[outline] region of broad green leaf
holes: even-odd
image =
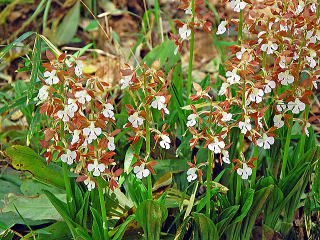
[[[153,49],[144,57],[143,62],[144,62],[150,67],[155,61],[159,59],[160,61],[160,67],[164,66],[165,70],[165,72],[169,72],[170,69],[177,63],[180,58],[179,54],[175,55],[174,56],[174,51],[176,47],[172,40],[167,40],[162,43],[162,45],[158,46]]]
[[[135,146],[135,149],[133,150],[130,145],[126,152],[124,163],[124,171],[128,173],[132,170],[132,169],[131,165],[135,163],[136,159],[133,154],[137,154],[137,156],[140,152],[141,147],[143,142],[142,139],[138,141],[137,144],[133,145]]]
[[[239,205],[234,205],[236,206],[231,206],[227,208],[224,209],[221,213],[219,217],[219,221],[220,220],[217,224],[217,228],[220,236],[223,234],[226,229],[237,212],[240,207]]]
[[[231,222],[236,223],[240,221],[245,217],[246,217],[250,209],[253,202],[254,194],[254,190],[252,189],[248,189],[242,197],[243,206],[242,204],[240,215],[235,218],[235,219]]]
[[[15,207],[23,217],[34,221],[39,220],[61,220],[60,214],[56,210],[44,194],[31,197],[15,195],[14,194],[10,194],[5,205],[2,210],[4,212],[16,212]],[[65,194],[55,194],[56,197],[61,200],[65,200]]]
[[[59,46],[70,42],[76,33],[76,32],[78,28],[80,17],[80,2],[81,1],[77,0],[74,6],[70,9],[59,26],[55,35],[56,44]]]
[[[76,233],[76,227],[79,227],[79,225],[74,222],[71,218],[69,213],[67,204],[62,201],[55,196],[55,195],[48,191],[44,190],[44,192],[47,197],[50,201],[51,203],[59,213],[66,223],[68,225],[69,229],[73,236],[74,237]]]
[[[27,196],[34,196],[42,194],[44,189],[45,190],[52,192],[50,193],[59,194],[65,194],[65,191],[59,188],[57,188],[53,186],[47,185],[37,181],[30,179],[25,179],[20,186],[20,189],[23,194]]]
[[[188,217],[191,212],[192,209],[194,204],[195,198],[195,196],[197,192],[199,182],[196,182],[192,195],[191,194],[190,199],[185,213],[184,218],[185,220]]]
[[[94,240],[98,240],[103,239],[104,234],[103,231],[103,223],[101,217],[96,209],[95,209],[91,207],[90,209],[93,217],[92,230],[92,236]]]
[[[219,237],[216,225],[212,222],[212,220],[208,218],[208,217],[201,213],[192,213],[192,215],[194,218],[195,222],[196,222],[198,227],[200,230],[200,239],[203,240],[219,240]]]
[[[64,184],[63,177],[61,173],[54,170],[46,165],[38,155],[31,149],[27,147],[18,145],[15,145],[8,148],[4,151],[5,155],[9,158],[13,167],[18,170],[28,171],[32,173],[34,177],[40,181],[56,186],[60,188],[64,189]]]
[[[133,174],[129,174],[128,178],[127,176],[127,180],[124,185],[124,186],[129,197],[136,207],[138,207],[142,202],[148,198],[147,194],[147,190],[144,184],[139,180]]]
[[[114,234],[112,238],[112,240],[119,240],[123,239],[123,236],[128,226],[131,222],[135,220],[135,216],[133,215],[132,215],[128,217],[125,222],[120,225],[112,230],[113,233],[114,231]]]
[[[160,239],[160,235],[162,223],[166,220],[167,216],[167,209],[163,206],[160,205],[157,201],[153,200],[146,200],[140,204],[137,208],[136,213],[136,219],[139,224],[140,224],[144,231],[144,235],[145,239]]]
[[[19,186],[11,182],[3,180],[0,179],[0,187],[1,185],[0,192],[0,209],[4,204],[4,202],[2,201],[5,197],[7,195],[10,193],[19,194],[21,194]]]
[[[249,239],[251,235],[252,231],[253,228],[257,218],[261,212],[264,205],[273,189],[274,185],[270,185],[270,186],[255,191],[254,195],[254,199],[249,213],[245,220],[244,224],[242,225],[243,227],[241,231],[242,231],[242,235],[246,237],[243,239]]]

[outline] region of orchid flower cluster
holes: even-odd
[[[176,48],[174,54],[177,54],[178,52],[182,53],[183,43],[184,41],[188,41],[191,37],[192,33],[195,29],[196,28],[200,28],[204,31],[206,32],[210,32],[211,30],[211,25],[212,25],[210,21],[208,21],[210,15],[209,13],[202,15],[200,12],[200,6],[204,7],[203,2],[204,1],[199,0],[195,1],[183,0],[181,0],[181,5],[177,8],[183,10],[184,10],[185,14],[190,16],[190,18],[183,22],[184,21],[176,20],[175,22],[178,28],[178,31],[179,35],[177,35],[171,34],[171,38],[175,41]],[[193,1],[194,3],[194,8],[192,5]]]
[[[308,117],[309,97],[317,87],[320,77],[319,63],[320,35],[320,25],[317,16],[319,9],[317,1],[310,0],[302,1],[270,1],[232,0],[229,5],[236,13],[240,13],[239,19],[227,19],[221,22],[216,33],[217,35],[221,35],[228,31],[228,27],[236,26],[238,33],[238,45],[230,46],[233,56],[226,61],[226,76],[220,76],[223,85],[217,90],[217,97],[222,101],[214,101],[213,97],[209,95],[210,87],[204,90],[197,84],[193,84],[197,94],[190,96],[193,104],[188,107],[193,111],[188,117],[187,127],[193,136],[190,142],[190,148],[195,147],[201,140],[208,149],[219,156],[222,162],[230,164],[228,149],[231,145],[230,138],[230,132],[232,128],[238,128],[248,141],[263,149],[270,149],[275,142],[277,129],[283,128],[285,123],[289,129],[297,121],[302,127],[302,134],[309,136],[308,129],[310,125]],[[236,164],[234,169],[243,179],[247,179],[252,173],[253,163],[257,158],[246,161],[241,150],[240,159],[233,160]],[[194,170],[189,169],[188,180],[196,179]],[[272,9],[269,15],[263,9]],[[271,115],[271,121],[268,120]]]
[[[149,176],[150,172],[155,174],[152,166],[158,163],[152,160],[150,162],[150,144],[151,134],[154,134],[155,145],[159,144],[162,149],[170,149],[172,143],[168,133],[165,131],[170,127],[165,124],[162,125],[161,131],[155,127],[159,125],[155,119],[157,117],[161,117],[163,121],[169,113],[168,106],[171,96],[169,93],[168,87],[170,83],[166,80],[163,72],[159,69],[158,62],[155,62],[151,68],[143,63],[135,68],[134,69],[127,65],[125,69],[121,70],[123,77],[120,82],[121,88],[129,93],[133,100],[133,105],[126,104],[126,108],[128,115],[128,122],[122,127],[132,129],[131,134],[127,139],[131,142],[133,147],[140,139],[144,139],[146,143],[146,153],[143,159],[137,155],[134,156],[138,159],[133,165],[133,171],[139,179]]]
[[[61,54],[57,59],[53,53],[47,51],[46,54],[49,62],[43,64],[45,71],[42,77],[39,78],[43,84],[38,93],[37,99],[40,106],[40,113],[48,117],[47,127],[44,131],[45,138],[40,142],[43,148],[47,149],[44,155],[49,163],[53,160],[61,160],[64,164],[69,165],[74,173],[79,174],[77,181],[84,181],[89,191],[96,187],[96,178],[100,177],[109,183],[109,187],[113,189],[118,186],[117,180],[123,170],[117,167],[113,157],[116,153],[115,136],[121,131],[115,128],[115,111],[113,99],[108,99],[107,89],[108,84],[95,77],[83,72],[83,67],[82,58],[75,58],[73,55]]]

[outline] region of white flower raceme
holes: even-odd
[[[236,53],[236,58],[240,60],[242,59],[242,55],[246,52],[246,48],[242,47],[241,46],[241,50]]]
[[[97,138],[102,132],[101,128],[97,127],[95,127],[94,122],[91,122],[89,127],[83,129],[83,133],[85,137],[86,135],[86,143],[90,144],[93,140],[97,139]]]
[[[197,114],[191,114],[187,117],[187,121],[188,120],[186,124],[188,126],[186,127],[191,127],[196,125],[197,121],[195,120],[199,117],[198,116]]]
[[[192,8],[191,3],[188,7],[188,8],[185,9],[185,14],[190,15],[192,15]]]
[[[280,127],[284,126],[284,121],[282,119],[283,115],[282,117],[282,114],[277,114],[279,115],[275,115],[273,119],[274,123],[274,127],[275,126],[279,128],[282,128]]]
[[[73,118],[74,116],[74,112],[72,108],[68,105],[66,106],[65,106],[64,110],[59,110],[57,113],[58,118],[62,119],[63,122],[67,122],[71,119],[69,118]]]
[[[257,122],[259,127],[262,128],[263,128],[262,120],[263,118],[262,117],[258,117]]]
[[[145,165],[143,162],[140,166],[136,166],[133,168],[133,172],[135,173],[137,178],[140,179],[144,178],[142,177],[147,177],[150,173],[150,172],[146,167],[145,169]]]
[[[236,84],[240,83],[240,79],[241,79],[239,75],[237,73],[238,69],[234,68],[236,69],[234,69],[231,71],[227,71],[226,74],[227,79],[228,83],[232,84]]]
[[[284,31],[287,32],[288,30],[288,25],[284,25],[280,23],[280,31]]]
[[[161,147],[165,149],[170,149],[170,145],[171,141],[169,137],[166,135],[162,134],[161,136],[160,134],[161,139],[160,144]]]
[[[169,114],[169,110],[167,108],[167,104],[165,104],[166,100],[167,99],[163,96],[155,96],[155,100],[151,102],[151,107],[152,107],[159,110],[164,109],[165,113],[168,114]]]
[[[276,107],[277,111],[281,112],[287,109],[285,108],[287,107],[285,103],[284,104],[283,100],[278,100],[277,103]]]
[[[179,33],[180,37],[184,40],[188,40],[191,34],[191,29],[189,29],[187,24],[185,24],[180,28],[179,29]]]
[[[228,86],[229,88],[229,84],[224,82],[223,84],[222,82],[222,85],[218,93],[219,96],[224,95],[227,91]]]
[[[190,167],[187,171],[187,178],[188,182],[190,182],[196,179],[197,179],[197,169],[193,167],[191,169]]]
[[[318,88],[317,82],[318,83],[320,79],[320,75],[316,75],[316,80],[312,81],[313,85],[315,89],[319,89]]]
[[[248,179],[249,175],[250,177],[252,173],[252,169],[249,167],[248,167],[246,163],[243,163],[242,168],[238,168],[237,170],[237,174],[241,176],[241,178],[245,180]]]
[[[69,97],[68,102],[67,109],[68,107],[69,111],[75,113],[77,111],[78,111],[79,108],[76,102],[78,101],[76,99],[72,99],[70,98]]]
[[[222,156],[222,161],[227,164],[228,164],[232,163],[230,162],[229,153],[227,150],[222,150],[223,158]]]
[[[262,101],[262,97],[264,96],[264,91],[262,89],[256,88],[252,88],[252,90],[249,96],[250,101],[254,102],[259,103]]]
[[[50,87],[46,85],[43,85],[39,90],[37,97],[37,99],[38,99],[42,102],[46,100],[48,98],[49,94],[48,90],[49,90]]]
[[[274,139],[273,137],[269,137],[268,135],[264,133],[261,139],[260,137],[257,141],[257,145],[260,147],[263,147],[265,149],[270,149],[270,145],[274,144]]]
[[[311,12],[314,12],[314,14],[317,10],[317,4],[316,3],[312,3],[310,7]]]
[[[92,98],[91,97],[86,90],[80,90],[82,91],[78,91],[75,93],[75,97],[76,97],[78,102],[82,104],[85,104],[85,102],[90,102]]]
[[[226,25],[229,23],[226,21],[221,21],[218,27],[218,29],[216,33],[218,35],[220,35],[226,32],[227,28],[226,30]]]
[[[295,61],[299,59],[300,56],[299,55],[297,52],[294,52],[293,60],[295,60]]]
[[[108,141],[108,142],[107,146],[110,151],[114,151],[116,147],[115,148],[114,137],[107,137]]]
[[[240,12],[242,10],[246,7],[247,3],[241,0],[232,0],[230,3],[230,7],[236,12]]]
[[[105,171],[106,168],[104,164],[100,163],[100,165],[95,159],[94,163],[92,163],[88,164],[88,171],[90,172],[94,172],[92,173],[93,175],[94,176],[100,176],[101,173]]]
[[[286,63],[286,57],[284,56],[282,56],[280,57],[279,66],[283,69],[287,68]]]
[[[89,191],[93,190],[95,187],[95,182],[93,181],[88,177],[88,178],[84,180],[85,185],[87,186],[88,190]]]
[[[81,131],[82,130],[77,130],[77,129],[73,131],[73,135],[72,139],[71,144],[72,145],[78,142],[80,138],[79,138]]]
[[[297,15],[301,14],[303,12],[305,5],[304,1],[300,0],[296,10],[295,13]]]
[[[301,100],[300,102],[300,99],[298,98],[297,97],[293,103],[292,101],[288,103],[288,109],[292,111],[292,113],[297,114],[305,109],[305,102],[304,104]]]
[[[221,121],[226,122],[230,121],[232,118],[232,114],[230,113],[224,112],[223,110],[222,115]]]
[[[84,65],[82,61],[77,60],[76,63],[75,70],[75,74],[79,77],[82,75],[83,71],[83,69]]]
[[[314,30],[312,28],[311,30],[307,32],[306,37],[306,38],[308,41],[306,44],[307,47],[309,44],[313,44],[317,42],[317,37],[316,35],[312,35],[314,34]]]
[[[128,121],[131,123],[134,128],[138,128],[139,126],[143,124],[144,120],[144,119],[139,116],[138,112],[134,112],[133,114],[128,117]]]
[[[104,109],[102,113],[106,118],[110,118],[115,120],[113,109],[114,111],[114,109],[113,105],[109,103],[107,103],[103,105],[104,107]]]
[[[264,93],[270,93],[272,90],[273,89],[276,87],[276,83],[275,82],[271,80],[272,81],[268,81],[266,85],[264,87]]]
[[[268,41],[268,43],[264,44],[261,45],[261,50],[267,53],[268,54],[273,54],[274,52],[274,51],[278,49],[278,45],[277,44],[272,42],[273,41]]]
[[[315,61],[314,57],[310,56],[306,56],[306,60],[311,68],[315,68],[317,64],[316,59]]]
[[[278,78],[280,81],[282,85],[286,85],[290,84],[294,82],[294,76],[290,74],[290,71],[288,70],[284,71],[286,72],[281,72],[278,74]]]
[[[132,76],[133,75],[126,75],[128,76],[124,76],[120,81],[121,89],[124,89],[130,86],[131,84],[132,86],[132,80],[131,82]]]
[[[260,44],[263,40],[263,38],[261,38],[262,35],[266,33],[266,31],[261,31],[257,34],[258,40],[258,44]]]
[[[75,151],[70,151],[72,150],[67,149],[65,154],[62,154],[61,157],[61,161],[67,163],[69,165],[71,165],[76,159],[76,157],[77,155]]]
[[[217,153],[221,153],[221,152],[225,146],[225,142],[220,140],[216,137],[214,137],[212,142],[208,145],[209,150],[210,150],[217,154]]]
[[[244,117],[243,121],[240,121],[239,123],[239,127],[241,131],[241,133],[246,134],[248,130],[249,132],[252,128],[250,121],[250,117],[248,116],[244,116]]]
[[[59,82],[59,78],[56,75],[56,70],[52,70],[51,72],[48,71],[44,72],[45,82],[49,85],[57,84]]]

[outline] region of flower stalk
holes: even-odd
[[[108,230],[108,226],[106,210],[106,205],[103,191],[103,187],[101,185],[102,181],[99,181],[98,187],[99,197],[101,212],[103,224],[103,227],[104,239],[109,240]]]
[[[211,184],[212,168],[212,164],[213,160],[212,155],[212,151],[208,150],[208,157],[207,174],[207,178],[206,201],[206,214],[210,219],[211,201]]]
[[[187,88],[187,96],[189,96],[191,95],[192,81],[192,72],[193,64],[194,46],[194,28],[191,32],[190,44],[189,55],[188,71]],[[195,16],[195,0],[193,0],[191,1],[192,13],[192,18],[191,22],[194,22]],[[188,97],[188,102],[190,102],[190,100]]]

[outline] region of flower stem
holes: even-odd
[[[208,148],[208,157],[207,174],[207,178],[206,201],[206,214],[209,219],[210,217],[210,211],[211,205],[210,207],[211,195],[211,185],[212,167],[212,153]]]
[[[147,118],[146,125],[146,150],[147,162],[150,156],[150,126]],[[148,195],[148,198],[151,199],[152,199],[152,184],[151,173],[150,173],[147,178]],[[149,112],[148,110],[147,112]]]
[[[238,44],[241,44],[243,32],[243,10],[241,10],[240,13],[239,19],[238,34]]]
[[[301,137],[299,145],[299,158],[303,155],[304,151],[305,144],[306,134],[303,134]],[[310,108],[307,104],[305,112],[305,120],[308,121],[309,112],[310,110]]]
[[[254,162],[253,163],[255,167],[254,169],[253,167],[253,170],[251,178],[251,187],[253,187],[255,185],[256,175],[258,164],[258,160]],[[259,147],[255,145],[254,147],[253,158],[258,158],[259,148]]]
[[[194,30],[192,30],[191,33],[190,45],[189,56],[188,71],[187,88],[187,102],[191,102],[190,101],[189,97],[191,93],[192,83],[192,71],[193,63],[194,45]],[[192,0],[191,4],[192,8],[192,18],[191,22],[194,22],[195,8],[195,0]]]
[[[101,211],[103,223],[103,227],[104,239],[108,240],[109,239],[108,230],[108,226],[106,210],[106,205],[104,196],[103,192],[103,188],[101,186],[101,182],[103,181],[99,181],[98,188],[100,204]],[[101,179],[100,179],[98,180],[103,180]]]
[[[281,179],[285,177],[285,173],[287,164],[289,149],[291,139],[291,135],[293,119],[289,119],[289,127],[287,131],[287,134],[284,149],[282,165],[280,177]]]
[[[73,197],[71,185],[70,180],[68,176],[68,168],[66,163],[62,163],[63,171],[63,176],[66,190],[67,200],[70,215],[73,216],[74,216],[75,212],[75,203]]]

